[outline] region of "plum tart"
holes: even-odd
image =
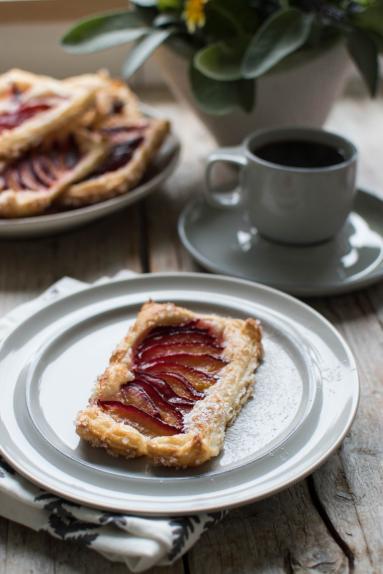
[[[88,406],[78,414],[76,426],[78,435],[96,447],[103,447],[111,454],[129,458],[147,455],[157,464],[176,467],[196,466],[218,455],[223,446],[226,427],[232,423],[252,393],[255,381],[254,373],[262,357],[261,328],[255,319],[242,320],[209,315],[198,314],[170,303],[160,304],[148,301],[141,309],[134,324],[112,355],[108,366],[99,379]]]
[[[74,207],[91,204],[125,193],[137,185],[166,136],[169,130],[169,124],[166,120],[141,118],[132,120],[111,117],[96,129],[95,133],[107,141],[108,151],[103,161],[99,163],[92,172],[76,183],[68,187],[60,198],[60,205],[66,207]]]
[[[78,116],[84,113],[95,98],[96,90],[95,86],[72,86],[45,76],[41,76],[20,70],[14,69],[0,76],[0,158],[7,158],[14,157],[31,145],[35,146],[42,137],[54,132]]]
[[[68,85],[91,87],[97,87],[97,94],[93,108],[84,115],[82,122],[87,128],[98,134],[107,141],[109,149],[108,154],[96,169],[81,180],[67,189],[60,199],[60,205],[67,207],[74,207],[91,204],[125,193],[137,185],[169,131],[169,123],[164,120],[146,118],[140,111],[138,101],[136,97],[126,84],[121,81],[111,79],[105,71],[97,74],[87,74],[67,79]]]
[[[71,182],[82,177],[94,169],[106,154],[106,145],[100,138],[81,130],[64,133],[59,137],[52,136],[46,139],[39,145],[25,152],[21,156],[6,163],[0,164],[0,217],[12,218],[37,215],[45,211]]]

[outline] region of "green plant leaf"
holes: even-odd
[[[356,12],[351,16],[351,20],[353,24],[366,30],[374,32],[383,36],[383,2],[378,2],[373,5],[362,10]]]
[[[371,95],[376,96],[378,86],[379,70],[378,49],[374,40],[365,32],[359,29],[355,29],[349,34],[347,44],[348,50],[351,56],[364,79]]]
[[[157,5],[157,0],[130,0],[132,4],[144,8],[155,8]]]
[[[253,108],[255,100],[255,82],[252,80],[243,80],[226,82],[214,80],[205,76],[192,65],[190,68],[190,81],[192,90],[197,103],[204,112],[214,115],[223,115],[240,108],[249,113]]]
[[[138,69],[154,51],[158,47],[172,34],[173,34],[175,30],[167,28],[168,29],[161,29],[153,31],[151,33],[140,40],[131,48],[123,67],[123,76],[128,78],[138,70]]]
[[[157,3],[158,9],[161,11],[169,11],[167,10],[180,11],[182,8],[183,4],[181,0],[158,0]]]
[[[192,43],[192,40],[190,35],[183,33],[178,32],[171,36],[164,42],[171,50],[175,52],[181,57],[189,61],[194,57],[196,50]]]
[[[302,12],[294,8],[281,9],[264,22],[253,37],[246,51],[242,64],[242,73],[244,78],[254,78],[258,77],[266,72],[288,55],[292,53],[302,46],[306,41],[309,35],[313,16]]]
[[[92,18],[80,21],[71,28],[64,36],[61,41],[63,46],[69,51],[73,53],[89,53],[101,50],[137,40],[149,32],[151,29],[144,25],[143,21],[136,13],[126,11],[101,14]]]
[[[260,20],[259,15],[257,10],[248,5],[248,2],[233,0],[209,0],[206,4],[206,22],[204,30],[216,40],[220,39],[225,40],[234,35],[253,34],[259,26]]]
[[[178,24],[179,20],[179,18],[174,14],[166,13],[162,13],[164,14],[159,14],[153,21],[153,26],[156,28],[162,28],[168,26],[174,26]]]
[[[224,42],[220,42],[210,45],[198,51],[194,58],[194,65],[201,73],[209,78],[220,81],[226,81],[242,79],[241,64],[244,50],[242,45],[241,49],[230,46]]]

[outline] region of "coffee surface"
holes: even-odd
[[[286,140],[268,143],[254,148],[251,152],[258,157],[268,162],[284,166],[303,168],[322,168],[332,166],[341,163],[345,161],[345,157],[341,150],[334,146],[317,142],[301,140]]]

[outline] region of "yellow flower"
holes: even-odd
[[[204,26],[205,22],[205,5],[208,0],[186,0],[185,7],[183,15],[184,20],[186,21],[187,27],[190,33],[195,33],[196,28],[200,28]]]

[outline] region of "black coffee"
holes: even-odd
[[[287,140],[283,141],[278,141],[266,144],[256,147],[252,150],[253,154],[268,162],[285,166],[304,168],[319,168],[331,166],[341,163],[345,160],[345,156],[339,148],[326,144],[317,142],[300,140]]]

